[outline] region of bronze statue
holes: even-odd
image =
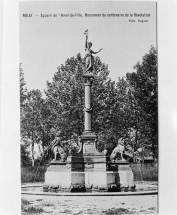
[[[67,157],[67,155],[64,149],[61,145],[54,145],[56,146],[52,147],[52,150],[54,155],[54,159],[52,160],[57,160],[57,154],[59,154],[59,158],[60,156],[59,161],[64,162],[66,161]]]
[[[120,160],[124,161],[125,159],[123,157],[123,152],[125,151],[125,147],[123,138],[121,138],[118,140],[118,144],[117,145],[112,152],[110,156],[110,160],[112,161],[119,160],[119,157],[118,157],[120,154]]]
[[[61,136],[61,132],[57,134],[57,135],[50,145],[50,147],[53,153],[54,157],[53,161],[54,160],[57,160],[57,155],[59,155],[59,161],[64,162],[66,161],[67,157],[67,153],[65,152],[63,144],[68,142],[66,141],[61,141],[60,134]]]
[[[96,54],[100,52],[102,49],[102,48],[97,52],[92,51],[91,48],[92,44],[91,42],[87,42],[88,38],[88,30],[86,30],[84,34],[86,34],[86,38],[85,49],[86,54],[85,57],[85,62],[86,68],[85,73],[90,72],[92,72],[93,68],[94,59],[92,55],[92,54]]]

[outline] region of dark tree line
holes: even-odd
[[[101,62],[100,58],[96,57],[94,63],[94,72],[95,76],[92,87],[92,98],[93,112],[92,123],[93,131],[99,136],[99,147],[110,150],[116,145],[119,138],[123,137],[130,143],[135,150],[142,145],[146,145],[151,152],[157,157],[158,143],[158,103],[157,80],[157,53],[155,48],[151,47],[149,53],[144,55],[141,64],[139,61],[134,67],[134,72],[126,74],[126,77],[119,78],[117,82],[113,81],[109,78],[109,73],[108,66]],[[76,140],[82,133],[84,129],[84,80],[82,76],[84,68],[84,60],[79,53],[78,55],[67,60],[64,65],[59,66],[56,73],[54,74],[52,82],[47,82],[47,88],[44,92],[45,98],[42,97],[42,93],[38,90],[28,91],[25,86],[24,75],[22,69],[20,69],[20,81],[21,125],[21,137],[23,142],[28,142],[31,146],[32,153],[34,149],[34,143],[42,143],[43,149],[49,145],[51,141],[55,138],[55,134],[60,131],[63,136],[63,140],[71,141],[72,138]],[[34,166],[34,159],[32,156],[32,162]]]

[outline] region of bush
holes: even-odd
[[[21,149],[20,147],[21,153],[21,166],[26,166],[31,165],[31,160],[29,155],[31,153],[27,151],[27,148],[28,146],[24,144],[22,144],[20,145]]]
[[[21,183],[37,182],[44,182],[44,176],[46,171],[46,167],[41,166],[41,167],[38,168],[38,172],[37,169],[37,167],[22,167],[21,170]],[[37,170],[37,175],[36,173]]]
[[[158,181],[158,167],[154,164],[130,164],[131,167],[134,175],[134,181]],[[142,178],[141,176],[142,174]]]
[[[117,208],[113,208],[109,209],[102,211],[105,215],[119,215],[130,214],[134,214],[134,212],[124,208],[120,208],[116,209]]]

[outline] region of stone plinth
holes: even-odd
[[[45,185],[53,186],[54,185],[59,186],[62,188],[71,188],[72,185],[85,186],[85,181],[84,166],[83,159],[82,157],[70,156],[69,156],[67,160],[67,162],[52,161],[47,169],[46,173],[45,174]]]
[[[124,161],[118,161],[111,163],[110,161],[108,164],[108,172],[109,170],[113,170],[113,171],[118,173],[119,183],[123,186],[131,186],[134,182],[133,173],[131,168],[130,167],[128,162]]]
[[[83,151],[82,150],[83,156],[83,157],[87,156],[98,155],[104,156],[104,154],[99,152],[98,151],[96,147],[97,136],[92,132],[88,132],[88,133],[84,131],[82,135],[81,136],[82,145]]]
[[[106,171],[106,157],[104,156],[98,156],[94,155],[90,156],[86,155],[85,157],[84,155],[84,161],[85,167],[84,171],[86,172],[90,171],[88,172],[93,171],[91,172],[100,171],[98,172]]]
[[[62,188],[71,188],[72,185],[77,185],[81,186],[85,185],[85,176],[84,172],[49,172],[47,171],[45,175],[45,184],[49,185],[49,186],[53,185],[60,186]]]
[[[71,173],[71,171],[84,172],[84,159],[82,155],[74,154],[69,156],[68,156],[66,164],[66,171],[70,171]]]
[[[133,175],[133,173],[129,165],[129,163],[127,164],[119,164],[118,167],[118,171],[120,180],[120,184],[124,186],[129,186],[127,185],[131,186],[134,182]]]

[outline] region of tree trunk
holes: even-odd
[[[42,144],[42,150],[43,150],[42,154],[44,161],[44,166],[45,164],[45,156],[44,152],[45,154],[44,149],[44,137],[45,135],[43,130],[43,135],[42,142],[41,146]]]
[[[32,165],[34,168],[34,140],[31,145],[31,155]]]
[[[142,143],[142,163],[144,166],[144,145]]]
[[[32,131],[32,137],[31,150],[31,155],[32,165],[34,168],[34,135]]]

